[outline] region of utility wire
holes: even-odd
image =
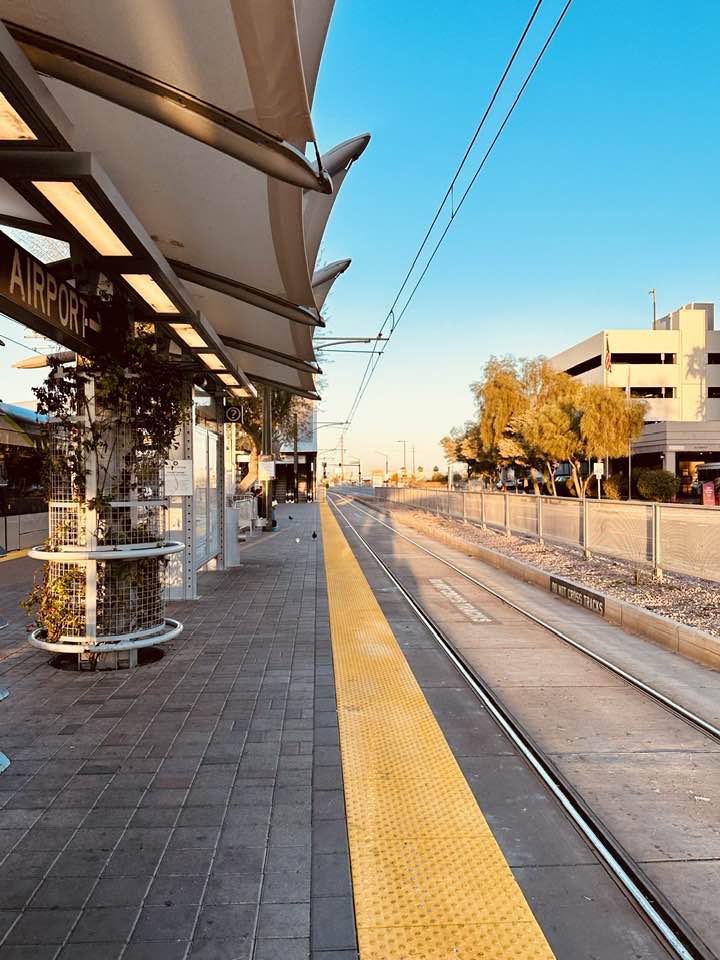
[[[31,347],[26,344],[16,340],[4,333],[2,335],[2,339],[10,342],[31,352],[33,352],[41,356],[45,356],[44,352],[33,347]]]
[[[389,313],[381,328],[381,332],[392,317],[391,330],[381,348],[370,357],[346,420],[351,422],[365,393],[376,368],[387,347],[391,336],[407,310],[455,219],[511,117],[569,9],[573,0],[567,0],[565,5],[526,77],[495,135],[456,207],[453,205],[449,220],[397,318],[394,313],[394,309],[432,229],[436,222],[457,178],[457,173],[423,241],[410,270],[404,281]],[[503,75],[503,81],[518,51],[519,45],[514,52],[508,67]],[[528,25],[523,34],[523,40],[540,4],[534,10]],[[491,101],[491,105],[497,95],[498,87]],[[471,143],[471,147],[477,137],[478,130]],[[461,164],[461,168],[467,157],[467,152]],[[481,126],[487,115],[486,110]]]
[[[469,156],[519,52],[542,4],[543,0],[538,0],[488,103],[481,119],[468,145],[460,163],[432,220],[409,268],[392,304],[387,316],[380,330],[380,334],[390,319],[394,316],[393,312],[439,217],[447,201],[453,193],[455,184]]]
[[[390,336],[397,324],[394,311],[434,228],[448,200],[453,194],[455,184],[467,160],[484,125],[542,4],[543,0],[538,0],[506,65],[462,158],[426,232],[380,329],[378,336],[381,336],[388,323],[390,323]],[[374,359],[377,353],[383,353],[378,343],[374,344],[358,388],[355,400],[363,392],[366,380],[372,373],[370,368],[374,366]],[[453,213],[455,205],[450,205]]]

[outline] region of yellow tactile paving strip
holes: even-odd
[[[329,506],[320,504],[321,514],[354,895],[361,960],[553,960],[552,952],[510,870],[372,592]]]

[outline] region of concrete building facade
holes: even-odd
[[[661,466],[678,474],[683,479],[683,492],[689,494],[698,463],[720,461],[720,331],[714,328],[714,303],[692,302],[654,321],[652,329],[605,329],[549,359],[552,365],[589,384],[601,384],[622,389],[647,402],[646,426],[641,437],[633,445],[634,463],[639,466]]]

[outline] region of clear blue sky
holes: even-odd
[[[437,439],[473,412],[468,387],[490,354],[549,355],[603,327],[648,325],[652,313],[648,290],[656,286],[661,314],[691,300],[718,300],[718,223],[720,5],[709,0],[576,0],[397,332],[347,435],[347,450],[370,465],[381,465],[376,449],[390,452],[396,466],[400,461],[399,437],[417,444],[417,462],[430,469],[440,458]],[[353,262],[328,301],[333,334],[375,334],[534,3],[529,0],[458,0],[444,5],[431,0],[342,0],[336,5],[313,112],[322,148],[368,129],[374,139],[344,184],[323,248],[327,260],[351,255]],[[321,419],[343,420],[366,358],[335,356],[326,367],[327,384]],[[563,4],[545,0],[537,29],[507,91],[513,94]],[[332,446],[338,433],[328,429],[320,446]]]
[[[396,468],[401,459],[400,437],[417,446],[417,463],[429,469],[441,459],[437,439],[473,412],[468,387],[490,354],[548,355],[606,326],[645,326],[650,318],[649,288],[656,286],[660,313],[694,299],[720,300],[718,224],[720,5],[710,0],[576,0],[389,348],[345,441],[349,456],[361,456],[364,466],[383,465],[374,450],[388,451]],[[367,130],[374,138],[344,185],[322,249],[326,261],[351,255],[353,263],[328,300],[331,333],[348,335],[375,334],[533,5],[531,0],[337,0],[313,111],[322,149]],[[320,420],[342,420],[347,413],[365,357],[336,355],[325,367],[327,382]],[[7,365],[28,351],[9,349],[2,353],[0,398],[26,400],[42,373],[8,372]],[[560,0],[545,0],[536,30],[507,90],[511,97],[561,6]],[[23,331],[0,318],[0,332],[22,339]],[[321,447],[334,445],[337,431],[321,431]],[[470,159],[481,157],[493,125]]]

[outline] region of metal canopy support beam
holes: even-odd
[[[312,278],[312,284],[313,288],[336,278],[348,269],[351,263],[351,259],[347,258],[341,260],[335,261],[315,271]]]
[[[253,382],[262,386],[268,386],[299,396],[312,400],[321,400],[320,395],[314,391],[310,391],[256,375],[252,375]]]
[[[273,391],[271,386],[265,385],[263,390],[262,417],[261,461],[273,460],[272,445],[272,395]],[[272,530],[274,526],[274,510],[273,506],[274,488],[274,479],[262,479],[265,520],[263,529],[267,532]]]
[[[215,274],[179,260],[172,259],[168,262],[180,279],[202,286],[296,322],[308,325],[325,327],[325,325],[317,310],[302,306],[238,281]]]
[[[167,599],[178,600],[197,599],[197,578],[195,566],[195,518],[194,503],[195,499],[194,494],[189,496],[171,497],[168,515],[168,536],[185,544],[185,550],[169,559]],[[176,449],[172,454],[178,459],[193,462],[194,444],[194,410],[192,402],[192,382],[188,379],[185,383],[185,398],[189,405],[189,415],[180,427],[176,441]]]
[[[60,212],[32,185],[32,181],[71,181],[77,185],[99,214],[134,256],[129,261],[124,258],[105,258],[105,264],[120,265],[121,269],[137,268],[139,259],[143,268],[152,263],[156,279],[166,287],[166,291],[183,313],[193,315],[196,309],[188,300],[169,264],[94,155],[87,152],[22,150],[8,152],[0,151],[0,174],[49,221],[57,221]],[[66,223],[66,231],[81,242],[93,259],[98,259],[97,253],[71,223]]]
[[[0,213],[0,225],[9,227],[67,242],[69,241],[69,234],[65,231],[53,224],[44,223]],[[68,258],[67,263],[71,263]]]
[[[8,23],[7,28],[37,71],[72,85],[162,124],[237,159],[273,177],[297,186],[327,194],[332,193],[332,181],[324,170],[318,171],[297,147],[241,118],[146,74],[86,49],[13,23]]]
[[[227,336],[221,336],[221,340],[225,346],[285,365],[289,367],[313,374],[318,374],[322,372],[315,362],[301,360],[284,353],[250,343]]]
[[[15,145],[24,150],[31,142],[43,147],[68,149],[72,124],[55,100],[9,32],[4,24],[0,21],[0,89],[35,135],[36,140],[3,141],[3,148],[12,149]]]
[[[199,326],[209,346],[219,351],[229,370],[253,394],[254,389],[245,374],[232,365],[217,334],[195,308],[169,264],[92,153],[81,152],[25,150],[0,152],[0,173],[48,220],[58,220],[59,212],[33,185],[32,180],[70,181],[80,188],[85,197],[131,253],[132,257],[100,257],[83,236],[67,221],[67,232],[87,251],[89,260],[97,264],[110,278],[123,283],[122,273],[150,273],[180,312],[172,314],[156,314],[141,302],[152,321],[187,321]]]

